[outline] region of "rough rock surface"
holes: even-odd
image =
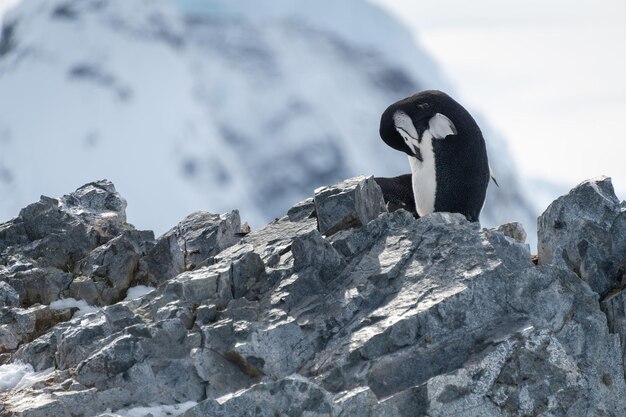
[[[436,213],[417,220],[404,210],[387,213],[379,188],[371,178],[358,177],[324,189],[290,209],[284,217],[246,235],[241,232],[238,214],[195,213],[158,239],[125,223],[123,201],[107,181],[90,184],[59,200],[43,198],[0,227],[0,343],[3,374],[19,363],[31,365],[35,382],[14,384],[0,394],[0,414],[12,416],[118,416],[131,407],[183,404],[179,416],[390,416],[626,416],[623,345],[626,338],[626,298],[622,291],[626,238],[623,204],[616,200],[609,179],[588,180],[552,204],[539,220],[539,266],[534,265],[520,224],[482,230],[459,214]],[[72,309],[51,310],[50,302],[70,296],[101,306],[97,311],[79,316]],[[136,299],[124,300],[130,285],[153,284],[158,288]]]
[[[552,203],[538,220],[539,236],[538,254],[540,264],[550,263],[572,270],[599,295],[602,309],[606,314],[610,331],[619,335],[623,352],[622,356],[626,361],[626,301],[626,203],[617,200],[610,178],[602,177],[586,181]]]
[[[314,201],[317,215],[319,231],[325,235],[330,235],[340,230],[352,227],[362,226],[378,216],[382,211],[387,211],[381,190],[372,177],[356,177],[338,185],[321,187],[316,190]]]
[[[593,180],[585,181],[569,193],[553,202],[538,220],[539,235],[538,246],[539,264],[555,263],[572,269],[597,292],[603,294],[616,285],[620,284],[624,272],[626,257],[626,219],[625,207],[616,197],[609,177],[603,177]]]

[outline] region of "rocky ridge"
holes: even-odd
[[[626,326],[624,275],[626,260],[626,205],[616,199],[609,178],[588,180],[551,204],[539,220],[538,266],[533,263],[519,223],[484,230],[457,214],[437,213],[417,220],[404,210],[388,212],[380,189],[372,178],[359,177],[315,190],[315,196],[292,207],[285,216],[247,234],[236,211],[220,215],[195,212],[159,238],[126,224],[126,203],[108,180],[90,183],[59,199],[43,197],[0,228],[0,416],[126,416],[142,407],[165,407],[171,415],[194,416],[545,416],[626,416],[624,369]]]

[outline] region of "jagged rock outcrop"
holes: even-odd
[[[0,341],[2,350],[0,372],[18,381],[0,386],[1,414],[13,416],[125,416],[132,407],[166,405],[173,414],[187,417],[304,415],[311,416],[625,416],[626,394],[623,357],[626,323],[622,265],[626,262],[624,204],[615,199],[609,179],[588,180],[552,204],[539,220],[539,265],[533,264],[522,226],[513,223],[489,231],[457,214],[436,213],[417,220],[405,210],[388,213],[380,189],[372,178],[359,177],[316,190],[315,196],[291,208],[284,217],[248,234],[242,229],[237,211],[222,216],[196,212],[158,239],[125,223],[124,202],[108,181],[93,182],[58,200],[43,198],[0,227]],[[91,313],[61,308],[70,296],[101,307]],[[131,300],[129,288],[141,284],[157,288]]]

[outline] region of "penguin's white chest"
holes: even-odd
[[[411,118],[405,112],[398,110],[393,115],[396,130],[414,156],[408,157],[412,172],[412,185],[417,212],[421,217],[434,212],[437,187],[437,179],[435,167],[435,157],[433,147],[433,140],[444,140],[448,136],[457,134],[457,130],[453,122],[445,115],[437,113],[429,119],[428,128],[422,133],[420,142],[417,130]],[[421,157],[421,162],[416,156]]]
[[[434,154],[432,143],[432,136],[428,130],[424,132],[421,143],[419,147],[423,161],[419,161],[416,157],[411,156],[408,157],[412,172],[412,185],[416,206],[417,212],[421,217],[434,212],[437,183]]]

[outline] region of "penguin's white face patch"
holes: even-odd
[[[393,117],[394,123],[396,130],[401,130],[411,137],[417,140],[418,134],[416,129],[411,119],[407,114],[399,110],[394,113]]]
[[[404,140],[407,146],[415,153],[417,153],[417,149],[419,144],[417,131],[410,117],[405,113],[401,111],[396,111],[393,116],[394,124],[396,130],[401,136]]]
[[[436,113],[429,121],[429,129],[431,136],[435,139],[443,139],[449,135],[456,135],[457,131],[456,127],[450,119],[441,113]]]

